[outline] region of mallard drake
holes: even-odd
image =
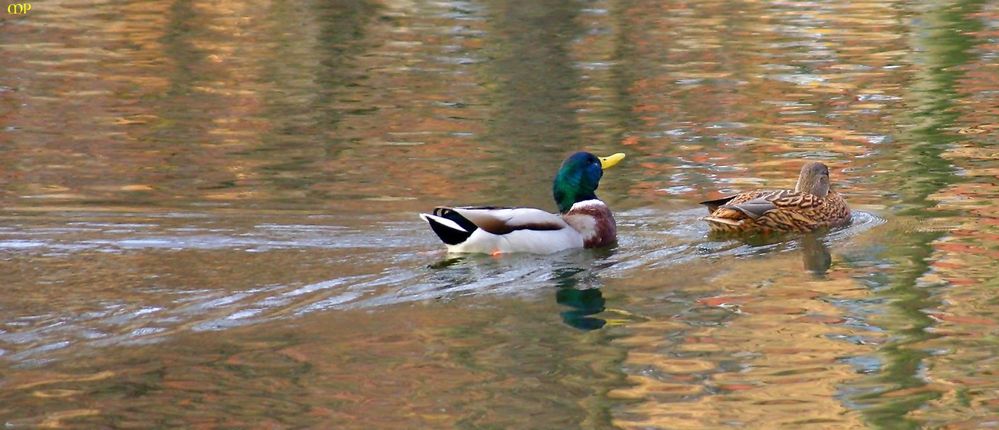
[[[528,208],[473,207],[437,207],[432,214],[423,213],[418,216],[429,223],[430,227],[445,244],[449,252],[498,254],[519,252],[526,253],[547,254],[574,248],[592,248],[610,245],[616,242],[616,223],[607,205],[596,197],[595,193],[604,170],[615,165],[626,157],[622,152],[606,157],[599,157],[587,152],[576,152],[563,162],[553,181],[553,195],[559,211],[556,215],[540,209]]]
[[[820,162],[808,162],[802,168],[794,190],[752,191],[701,203],[708,207],[710,215],[702,219],[708,222],[712,232],[732,233],[810,232],[822,228],[840,226],[850,223],[850,211],[843,197],[831,188],[828,167]]]

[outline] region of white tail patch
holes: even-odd
[[[419,215],[422,220],[429,222],[432,220],[435,222],[451,229],[467,233],[467,230],[463,228],[453,221],[449,219],[429,214],[421,213]]]

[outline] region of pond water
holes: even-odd
[[[23,16],[3,15],[0,27],[0,420],[8,428],[215,427],[420,428],[986,428],[999,426],[999,273],[999,1],[780,1],[776,2],[559,0],[108,1],[45,0]],[[564,156],[582,148],[602,155],[624,151],[629,157],[605,175],[598,193],[618,216],[619,245],[612,249],[533,256],[450,256],[416,214],[442,204],[510,204],[553,209],[550,180]],[[697,202],[735,191],[792,186],[803,160],[822,160],[855,212],[852,226],[824,234],[761,243],[709,238]]]

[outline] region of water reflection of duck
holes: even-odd
[[[567,158],[553,180],[553,194],[559,210],[557,215],[539,209],[525,208],[463,207],[438,207],[430,214],[420,214],[421,218],[427,221],[433,230],[446,245],[449,252],[494,254],[517,252],[547,254],[573,248],[590,248],[606,246],[616,242],[616,224],[608,206],[594,195],[604,170],[613,166],[625,157],[621,152],[607,157],[597,157],[587,152],[578,152]]]
[[[708,222],[712,232],[733,233],[808,232],[823,228],[845,225],[850,222],[850,211],[844,199],[831,188],[828,167],[818,162],[809,162],[803,166],[794,190],[752,191],[701,203],[708,207],[710,215],[702,219]]]
[[[569,287],[570,288],[560,288],[556,293],[556,303],[573,308],[572,310],[564,311],[560,313],[564,323],[572,327],[583,330],[595,330],[603,327],[608,322],[604,319],[598,318],[590,316],[605,311],[605,300],[600,289],[595,288],[587,289],[577,289]]]
[[[828,248],[821,238],[814,234],[807,234],[801,237],[802,255],[804,269],[819,277],[823,277],[831,266],[832,259]]]
[[[606,325],[607,320],[591,316],[605,311],[605,300],[599,288],[579,288],[580,276],[586,274],[587,270],[580,268],[564,268],[554,271],[553,278],[558,288],[556,295],[556,303],[572,308],[571,310],[559,312],[563,322],[572,327],[583,330],[594,330],[599,329]]]

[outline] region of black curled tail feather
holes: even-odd
[[[738,195],[733,195],[718,199],[700,202],[700,204],[707,206],[709,213],[712,213],[722,206],[725,205],[735,198]]]
[[[434,209],[433,214],[440,217],[448,219],[454,222],[464,229],[470,234],[479,227],[472,222],[453,209],[445,207],[439,207]]]
[[[464,242],[479,227],[457,212],[449,208],[440,207],[434,209],[433,214],[452,221],[466,231],[461,231],[440,223],[431,218],[426,218],[432,229],[445,244],[452,245],[456,245]]]

